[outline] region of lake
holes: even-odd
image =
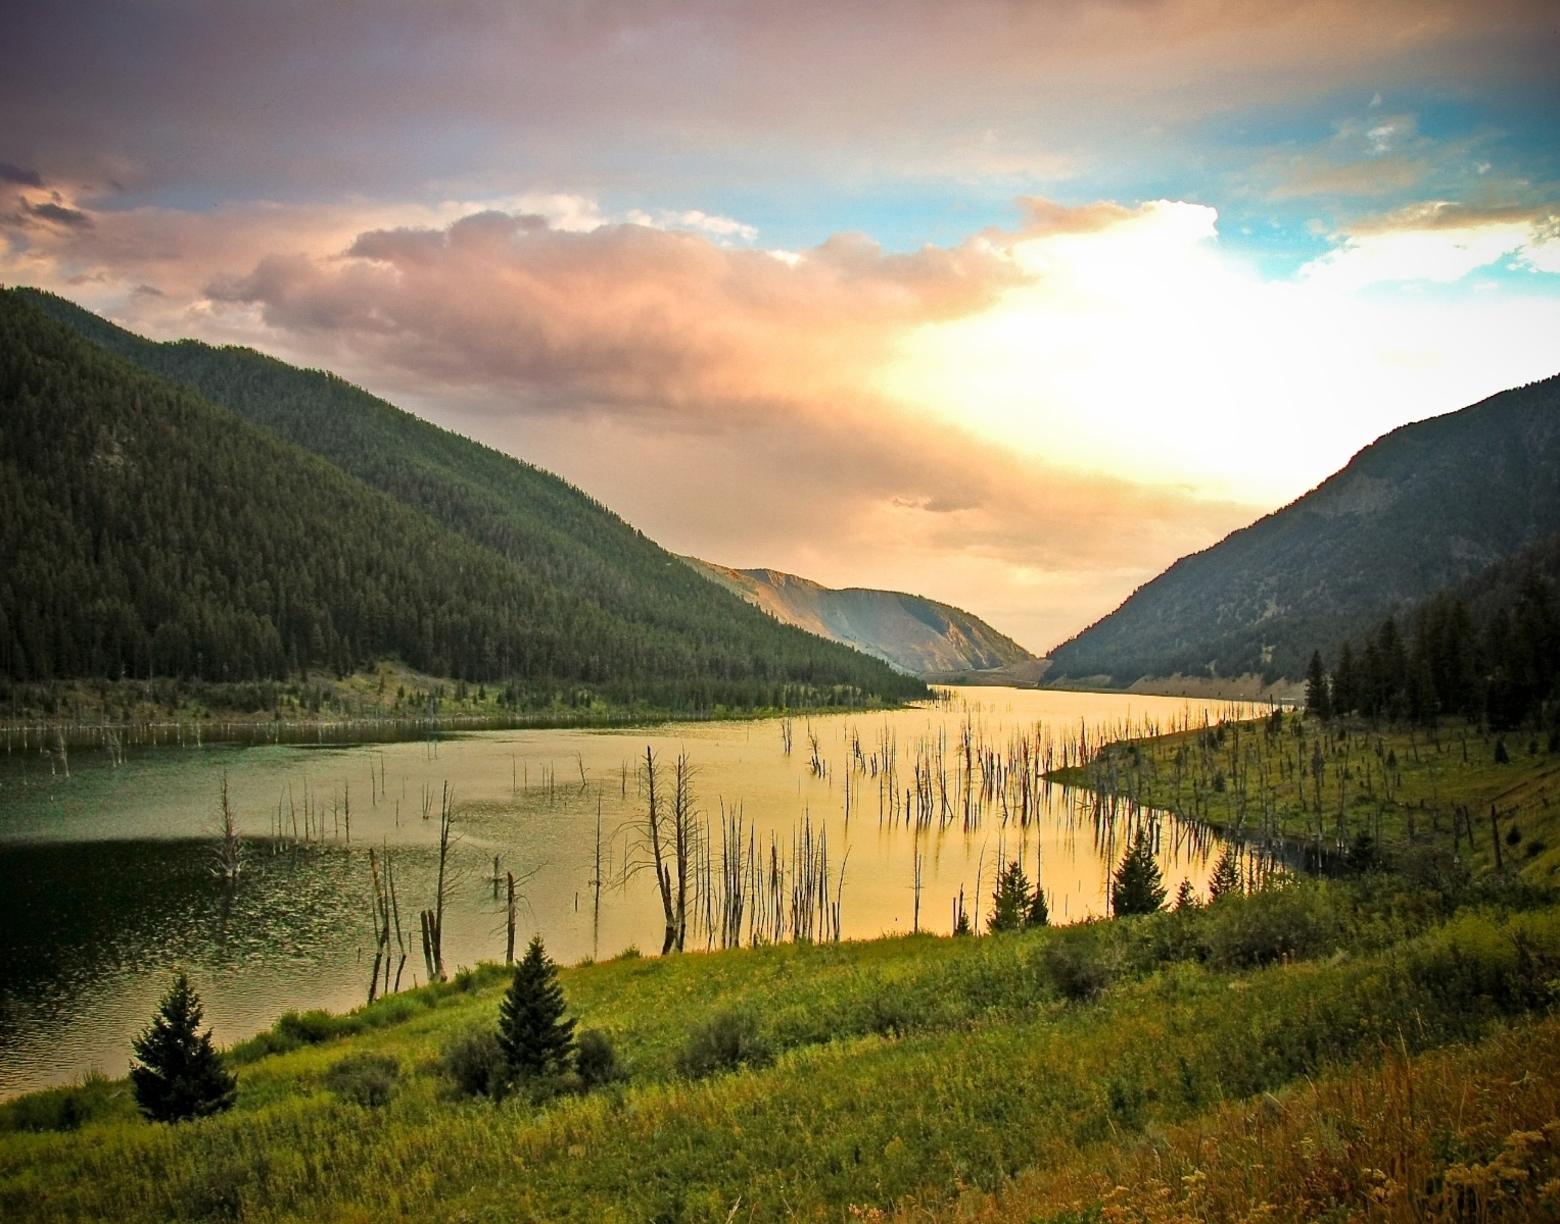
[[[1056,924],[1103,914],[1110,870],[1120,856],[1131,818],[1102,820],[1094,797],[1043,783],[1042,770],[1106,739],[1252,713],[1224,702],[1041,690],[946,689],[937,703],[899,711],[597,730],[479,730],[399,742],[353,741],[75,748],[63,756],[12,736],[0,761],[0,1095],[71,1081],[90,1069],[123,1074],[131,1037],[145,1025],[175,969],[188,970],[223,1045],[265,1029],[288,1009],[347,1009],[366,1001],[376,953],[374,864],[393,875],[405,962],[392,935],[389,977],[404,988],[427,980],[417,914],[435,903],[440,811],[447,793],[453,818],[442,948],[446,970],[505,956],[508,873],[517,877],[517,944],[539,932],[559,962],[660,950],[665,922],[644,835],[646,748],[657,756],[659,793],[670,804],[675,758],[686,753],[692,780],[694,918],[686,940],[689,951],[721,944],[725,863],[745,893],[736,938],[792,938],[796,927],[848,939],[952,928],[961,889],[971,921],[983,929],[998,863],[1017,854],[1043,886]],[[1213,841],[1168,819],[1157,822],[1161,863],[1171,893],[1184,878],[1204,888]],[[244,868],[231,886],[215,872],[224,779],[241,838]]]

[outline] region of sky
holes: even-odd
[[[565,476],[669,548],[728,565],[781,568],[825,583],[906,589],[965,607],[1040,653],[1103,615],[1173,561],[1305,493],[1383,432],[1560,371],[1560,13],[1553,1],[1048,0],[699,2],[127,3],[8,5],[0,94],[0,282],[50,288],[149,336],[238,343],[341,374],[415,412]]]

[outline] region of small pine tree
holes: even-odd
[[[1154,913],[1164,905],[1166,895],[1161,873],[1153,854],[1152,847],[1145,833],[1140,831],[1114,873],[1111,901],[1113,914],[1120,917]]]
[[[1048,907],[1042,888],[1037,884],[1029,900],[1028,908],[1024,920],[1025,929],[1044,927],[1049,923]]]
[[[1176,912],[1185,912],[1195,908],[1198,903],[1195,891],[1189,880],[1183,880],[1177,890],[1174,908]]]
[[[1319,651],[1314,651],[1309,665],[1306,685],[1305,712],[1324,721],[1332,716],[1332,703],[1327,674]]]
[[[965,907],[962,887],[955,906],[955,918],[953,932],[953,936],[968,936],[974,934],[967,909]]]
[[[1029,883],[1020,861],[1014,858],[1000,872],[992,899],[993,907],[988,919],[988,932],[993,933],[1021,930],[1025,924],[1026,913],[1031,904]]]
[[[1209,882],[1209,895],[1212,900],[1217,900],[1226,895],[1240,895],[1243,891],[1240,868],[1232,848],[1226,844],[1217,862]]]
[[[236,1094],[236,1077],[223,1066],[212,1042],[211,1031],[199,1032],[203,1008],[186,975],[181,972],[174,980],[150,1026],[132,1042],[133,1058],[130,1077],[137,1105],[145,1116],[155,1121],[178,1122],[207,1116],[231,1108]]]
[[[564,1017],[565,999],[557,977],[556,965],[545,953],[540,935],[534,936],[515,972],[499,1011],[499,1043],[511,1077],[516,1080],[539,1079],[568,1070],[573,1048],[574,1019]]]

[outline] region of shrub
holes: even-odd
[[[1266,965],[1287,958],[1306,958],[1327,951],[1341,933],[1341,900],[1335,892],[1316,887],[1290,887],[1265,889],[1249,896],[1238,905],[1210,907],[1206,937],[1210,961],[1220,969]]]
[[[337,1016],[323,1010],[315,1009],[303,1012],[288,1012],[277,1022],[276,1031],[283,1039],[301,1045],[314,1045],[359,1031],[362,1025],[356,1016]]]
[[[1041,964],[1053,987],[1063,997],[1073,1002],[1084,1002],[1094,999],[1109,986],[1116,976],[1114,958],[1108,955],[1102,939],[1086,939],[1070,932],[1068,938],[1054,940],[1046,945],[1041,954]]]
[[[49,1089],[20,1096],[0,1106],[0,1131],[72,1131],[88,1121],[104,1116],[111,1111],[113,1090],[109,1081],[99,1073],[89,1071],[78,1086]]]
[[[576,1069],[582,1085],[587,1089],[595,1088],[626,1079],[627,1073],[608,1035],[598,1029],[585,1029],[578,1034],[575,1053]]]
[[[442,1069],[461,1094],[471,1096],[489,1096],[496,1099],[502,1096],[508,1080],[508,1066],[496,1032],[486,1027],[471,1029],[447,1046],[442,1057]]]
[[[678,1069],[688,1078],[699,1078],[745,1066],[764,1066],[773,1060],[772,1047],[761,1033],[757,1019],[750,1010],[734,1009],[719,1014],[693,1031],[678,1058]]]
[[[399,1066],[395,1058],[386,1054],[360,1053],[341,1059],[332,1066],[325,1076],[325,1086],[343,1099],[367,1108],[375,1108],[387,1104],[393,1094],[399,1075]]]
[[[889,987],[869,995],[864,1001],[864,1014],[863,1021],[865,1030],[879,1036],[904,1036],[915,1024],[915,1012],[901,989]]]

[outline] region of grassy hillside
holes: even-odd
[[[1292,712],[1268,720],[1228,724],[1110,745],[1086,765],[1055,771],[1053,781],[1087,788],[1197,820],[1248,840],[1280,839],[1336,860],[1346,858],[1362,834],[1382,853],[1408,857],[1416,871],[1438,878],[1447,871],[1490,871],[1499,868],[1548,885],[1560,880],[1560,757],[1548,737],[1526,732],[1494,734],[1454,721],[1430,727],[1385,727],[1350,719],[1325,724]]]
[[[782,622],[854,647],[911,675],[947,678],[967,672],[1004,668],[1035,662],[1032,654],[971,613],[924,597],[898,592],[859,588],[831,589],[805,578],[770,569],[734,569],[691,558],[684,558],[694,569]]]
[[[1050,682],[1098,676],[1123,686],[1146,676],[1260,676],[1267,680],[1302,678],[1311,652],[1373,628],[1388,612],[1467,578],[1560,528],[1560,380],[1558,376],[1492,397],[1461,411],[1403,427],[1376,441],[1314,491],[1202,552],[1182,559],[1131,596],[1121,607],[1051,652]]]
[[[246,350],[151,344],[49,295],[14,289],[1,298],[7,330],[4,396],[9,545],[22,560],[0,592],[0,669],[11,679],[184,675],[213,680],[278,677],[309,665],[348,672],[390,655],[427,674],[502,684],[515,708],[605,700],[622,705],[677,710],[894,701],[924,695],[923,686],[862,655],[772,621],[702,580],[619,519],[557,479],[401,412],[328,374],[298,370]]]
[[[1223,1202],[1309,1194],[1328,1207],[1368,1209],[1381,1184],[1368,1170],[1424,1169],[1429,1176],[1394,1191],[1428,1218],[1459,1218],[1441,1193],[1448,1174],[1502,1158],[1509,1138],[1485,1116],[1552,1135],[1552,1078],[1494,1106],[1416,1117],[1410,1130],[1354,1130],[1345,1155],[1313,1096],[1434,1065],[1478,1064],[1486,1081],[1514,1078],[1513,1056],[1550,1038],[1560,960],[1560,909],[1546,897],[1490,886],[1435,896],[1380,881],[1367,885],[1303,883],[1180,913],[1007,936],[959,939],[923,937],[610,962],[563,971],[563,987],[580,1022],[606,1030],[626,1060],[630,1078],[614,1087],[547,1100],[459,1098],[440,1067],[441,1051],[468,1029],[493,1025],[505,972],[496,966],[341,1017],[294,1016],[233,1052],[241,1089],[233,1111],[190,1125],[139,1121],[120,1082],[25,1096],[0,1108],[0,1208],[9,1218],[248,1219],[512,1218],[602,1220],[948,1215],[957,1207],[1045,1220],[1101,1219],[1116,1195],[1101,1170],[1134,1166],[1163,1144],[1188,1161],[1188,1135],[1234,1133],[1244,1112],[1255,1109],[1338,1177],[1297,1186],[1255,1169],[1244,1182],[1216,1187]],[[770,1057],[692,1081],[678,1071],[678,1055],[701,1025],[734,1012],[754,1017]],[[367,1051],[390,1056],[399,1072],[389,1103],[370,1109],[326,1086],[339,1062]],[[1514,1153],[1535,1174],[1553,1168],[1552,1137]],[[1514,1193],[1530,1206],[1553,1189],[1495,1182],[1479,1193]],[[1172,1199],[1205,1192],[1195,1183],[1170,1185]],[[1281,1171],[1304,1155],[1273,1152]],[[1549,1060],[1529,1064],[1529,1074],[1551,1074]]]

